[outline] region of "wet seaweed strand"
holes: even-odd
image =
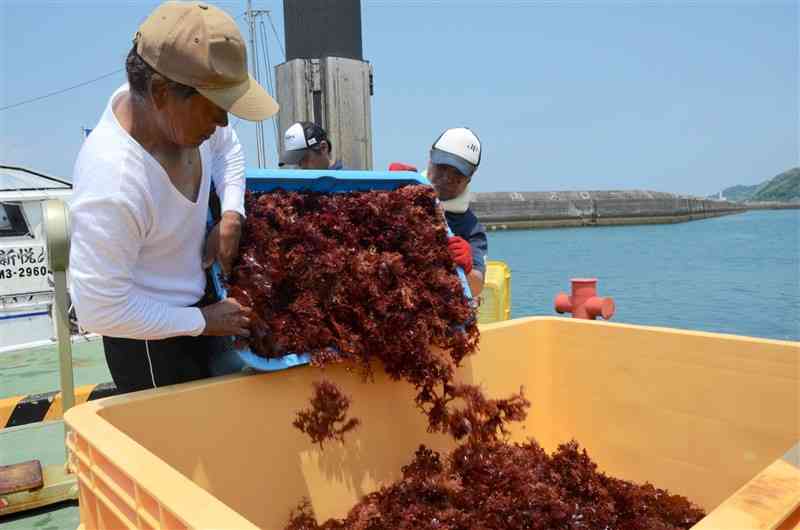
[[[350,404],[350,398],[344,395],[336,384],[326,380],[313,383],[313,394],[308,408],[299,411],[293,423],[294,427],[307,434],[313,443],[319,444],[321,448],[324,442],[331,440],[343,441],[344,434],[358,427],[361,421],[356,418],[347,418],[347,414]]]

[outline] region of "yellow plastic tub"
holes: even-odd
[[[483,384],[491,395],[506,395],[524,385],[533,405],[527,422],[512,433],[517,440],[534,435],[548,451],[575,437],[606,472],[632,481],[648,481],[694,500],[712,513],[696,527],[706,530],[789,529],[800,523],[800,473],[796,455],[781,458],[800,440],[800,344],[731,336],[536,316],[482,327],[481,350],[460,373],[463,380]],[[324,375],[340,384],[353,399],[352,414],[364,422],[342,445],[329,445],[322,451],[290,425],[297,409],[307,405],[312,383],[323,375],[319,369],[305,367],[272,374],[227,377],[90,402],[70,410],[64,418],[71,429],[69,466],[79,475],[81,523],[87,529],[226,528],[283,528],[290,511],[304,496],[310,499],[319,519],[343,515],[361,496],[395,479],[420,442],[444,451],[451,445],[445,437],[426,433],[424,417],[412,406],[412,388],[376,373],[375,383],[365,383],[341,368],[326,369]]]

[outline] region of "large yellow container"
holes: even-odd
[[[499,261],[488,261],[483,290],[480,295],[479,318],[479,324],[488,324],[511,319],[511,271],[505,262]]]
[[[800,439],[800,344],[550,317],[535,317],[498,323],[482,328],[481,351],[461,371],[462,380],[483,384],[490,394],[501,397],[524,386],[533,405],[527,422],[513,431],[516,439],[534,435],[548,451],[575,437],[607,473],[637,482],[647,481],[686,496],[713,512],[695,528],[725,530],[765,528],[786,530],[800,523],[800,473],[796,455],[780,459]],[[343,515],[363,495],[395,479],[420,442],[445,451],[451,444],[444,436],[426,434],[424,417],[412,405],[412,388],[376,373],[375,383],[365,383],[343,369],[296,368],[288,371],[254,376],[234,376],[90,402],[70,410],[64,418],[71,429],[69,465],[79,474],[81,522],[85,529],[226,528],[283,528],[292,507],[307,496],[320,518]],[[324,376],[337,382],[353,399],[352,414],[364,423],[343,445],[333,444],[322,451],[290,425],[296,411],[307,404],[312,382]]]

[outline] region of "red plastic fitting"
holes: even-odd
[[[571,280],[572,295],[560,292],[555,299],[555,309],[559,314],[572,313],[573,318],[587,319],[594,320],[599,316],[606,320],[611,319],[615,311],[615,305],[613,299],[609,297],[597,297],[597,278],[576,278]]]
[[[388,170],[391,171],[405,171],[418,172],[418,169],[414,166],[409,164],[397,162],[394,162],[389,165]]]

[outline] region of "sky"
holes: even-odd
[[[375,94],[372,99],[374,168],[383,169],[394,160],[425,166],[430,145],[445,127],[470,126],[483,143],[482,163],[471,184],[474,191],[514,191],[644,189],[705,196],[735,184],[755,184],[799,164],[798,92],[800,11],[797,1],[708,0],[682,1],[362,0],[364,56],[374,67]],[[121,68],[138,25],[159,2],[148,0],[0,0],[0,108],[103,76]],[[0,163],[22,166],[68,178],[82,141],[81,127],[94,127],[112,91],[124,82],[123,71],[98,81],[39,101],[0,111]],[[253,0],[254,8],[271,10],[278,36],[268,35],[273,64],[283,61],[283,1]],[[251,166],[256,166],[254,126],[234,120]],[[210,0],[237,18],[244,33],[245,0]],[[274,138],[269,135],[270,159],[275,164]]]

